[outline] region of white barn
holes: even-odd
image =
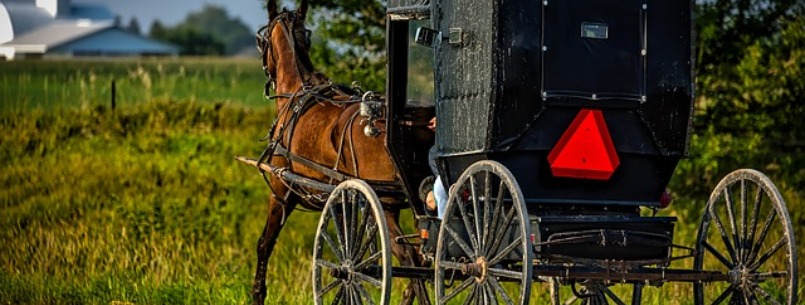
[[[128,32],[114,25],[114,15],[103,6],[93,5],[72,4],[69,0],[0,0],[0,57],[9,60],[17,58],[69,57],[86,56],[174,56],[178,54],[177,47]]]

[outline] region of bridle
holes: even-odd
[[[277,64],[272,43],[272,36],[273,30],[277,25],[281,26],[283,33],[286,38],[291,49],[293,58],[296,58],[295,66],[299,77],[303,78],[302,64],[296,55],[298,43],[301,43],[305,51],[309,50],[311,45],[311,31],[305,28],[301,18],[296,11],[283,10],[281,13],[271,20],[268,24],[257,31],[256,36],[256,45],[261,55],[264,72],[267,78],[264,90],[264,95],[270,98],[270,89],[276,88],[276,76],[269,71],[269,59],[276,69]],[[307,86],[309,79],[303,79],[303,86]]]

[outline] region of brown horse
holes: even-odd
[[[278,12],[276,0],[270,0],[268,4],[269,24],[258,33],[258,46],[262,52],[263,67],[268,78],[266,93],[270,84],[275,86],[277,109],[277,118],[271,131],[269,148],[260,161],[266,161],[274,168],[285,168],[296,175],[326,183],[334,182],[333,173],[375,182],[395,183],[397,178],[394,167],[385,148],[383,136],[366,136],[360,119],[355,119],[359,110],[359,103],[341,103],[355,99],[329,83],[329,79],[320,73],[316,73],[308,54],[310,43],[310,32],[304,26],[308,6],[307,0],[303,0],[298,10]],[[266,273],[268,260],[284,223],[297,205],[312,209],[322,210],[321,195],[310,189],[293,189],[274,172],[268,178],[272,192],[268,209],[268,217],[257,247],[257,264],[252,293],[253,304],[263,304],[266,296]],[[404,265],[420,265],[419,258],[413,247],[392,243],[392,252]],[[422,303],[429,303],[423,281],[411,281],[404,294],[403,303],[412,304],[415,296]],[[398,224],[399,209],[386,209],[385,213],[391,240],[403,234]],[[323,166],[335,170],[322,170]]]

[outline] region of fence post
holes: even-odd
[[[111,110],[114,111],[116,107],[116,84],[114,78],[111,83]]]

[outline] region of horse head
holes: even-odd
[[[276,0],[269,0],[267,7],[269,18],[268,24],[259,30],[256,38],[257,47],[260,52],[264,71],[268,79],[265,94],[269,96],[269,87],[274,86],[277,93],[295,92],[310,82],[314,69],[308,53],[311,45],[311,31],[304,26],[308,8],[307,0],[303,0],[299,8],[291,11],[284,9],[278,12]]]

